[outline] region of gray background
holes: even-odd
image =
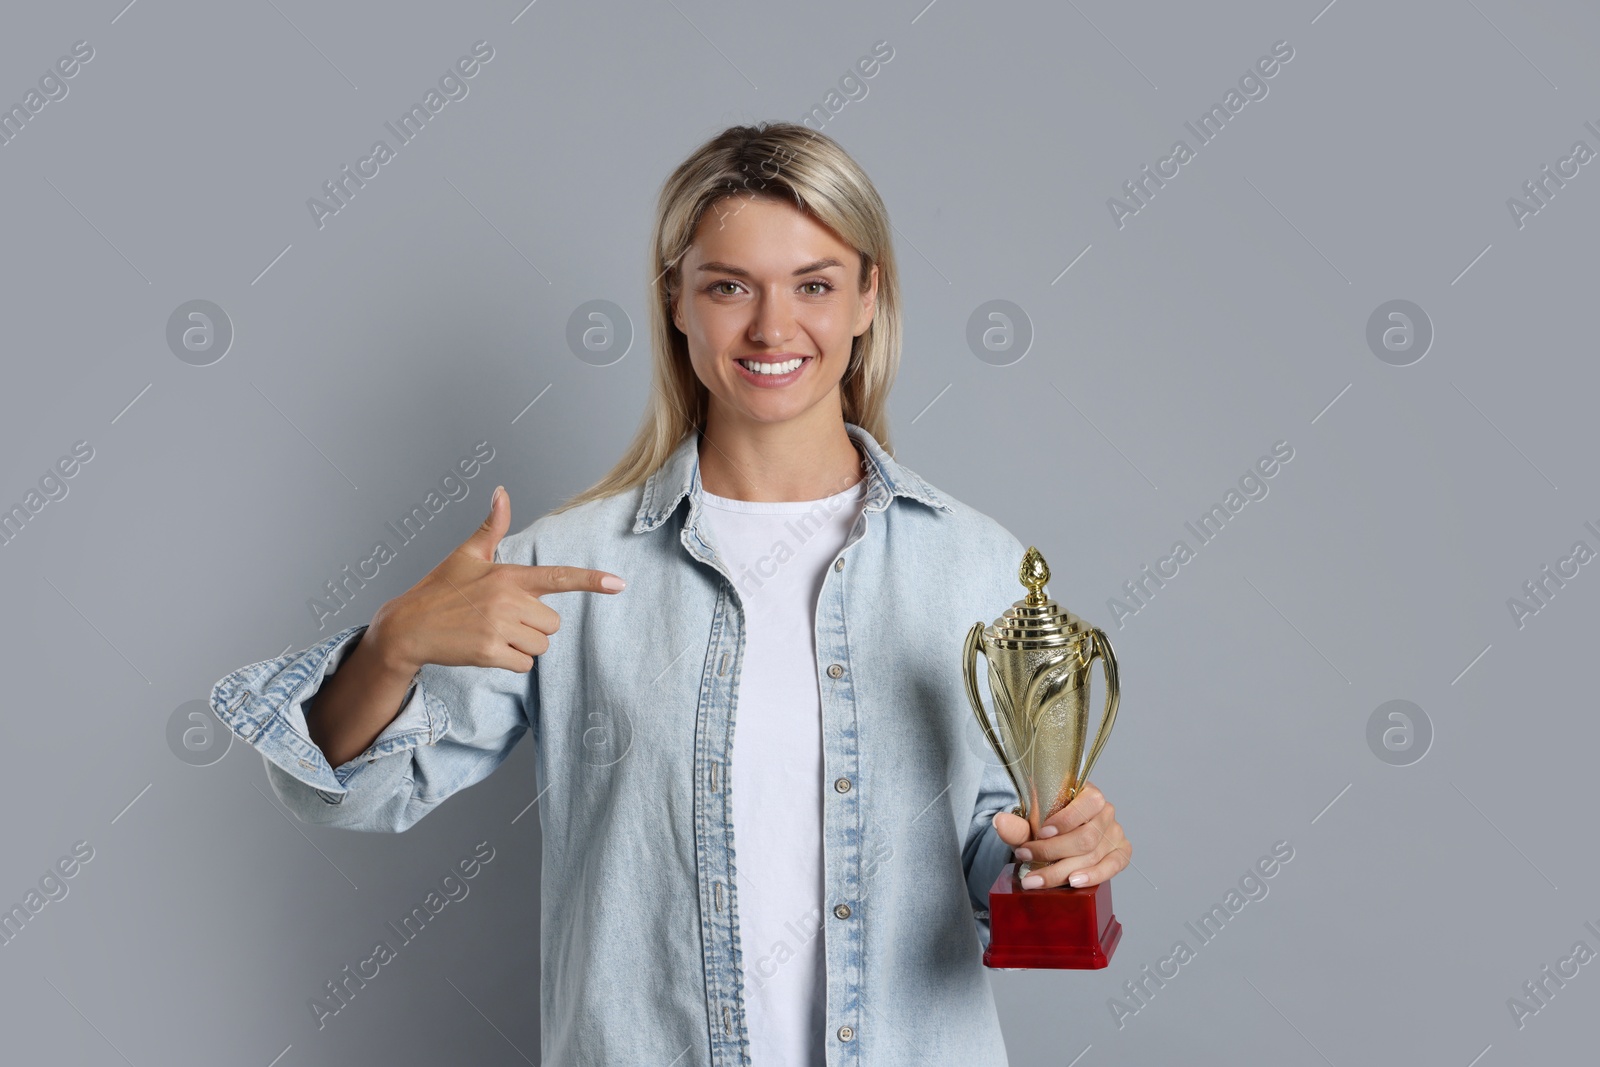
[[[294,825],[243,742],[206,767],[177,758],[167,723],[226,671],[323,637],[305,603],[482,438],[497,458],[336,620],[364,621],[471,531],[503,481],[517,529],[610,468],[649,390],[645,342],[606,368],[578,360],[566,343],[567,318],[585,300],[612,300],[644,331],[645,243],[659,182],[703,138],[746,118],[799,120],[881,39],[895,55],[825,126],[875,179],[896,226],[908,325],[890,438],[903,462],[1040,547],[1055,570],[1052,595],[1110,630],[1125,676],[1122,716],[1096,773],[1136,846],[1136,864],[1113,882],[1125,937],[1107,970],[993,976],[1016,1063],[1523,1064],[1569,1062],[1590,1050],[1600,965],[1590,964],[1519,1030],[1506,1002],[1600,923],[1600,870],[1588,841],[1597,728],[1589,678],[1598,577],[1590,564],[1520,629],[1506,601],[1600,522],[1593,442],[1593,255],[1600,163],[1591,163],[1520,229],[1505,202],[1600,123],[1599,15],[1591,5],[1473,0],[1383,4],[811,4],[763,10],[709,2],[353,4],[111,2],[7,7],[0,39],[0,102],[13,103],[80,38],[96,55],[0,154],[6,222],[0,280],[5,347],[0,503],[9,508],[80,438],[96,455],[0,554],[7,749],[0,903],[15,904],[78,839],[96,853],[0,956],[5,1060],[94,1064],[524,1063],[537,1060],[538,835],[530,747],[401,837]],[[306,1003],[483,839],[497,850],[471,889],[319,1033]],[[304,204],[480,38],[496,51],[469,87],[320,231]],[[1296,450],[1268,487],[1120,629],[1106,604],[1280,439]],[[1146,207],[1119,229],[1105,203],[1168,147],[1279,39],[1296,55]],[[205,368],[179,361],[164,341],[168,316],[194,298],[220,304],[236,330],[230,352]],[[1420,304],[1437,334],[1424,359],[1395,367],[1368,348],[1367,318],[1393,298]],[[968,317],[995,298],[1022,308],[1035,337],[1024,359],[995,367],[967,346]],[[1434,733],[1424,760],[1396,767],[1366,740],[1374,709],[1399,698],[1420,706]],[[1280,839],[1296,854],[1210,945],[1186,930]],[[1119,1028],[1107,1000],[1182,937],[1197,956]]]

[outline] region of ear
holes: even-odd
[[[878,286],[878,264],[873,264],[870,271],[868,286],[862,295],[862,311],[858,317],[854,333],[855,337],[863,334],[870,325],[875,315]]]

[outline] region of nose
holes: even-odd
[[[793,335],[795,316],[786,298],[773,287],[759,297],[752,320],[750,336],[753,342],[776,347]]]

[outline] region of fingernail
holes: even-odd
[[[1045,881],[1041,875],[1028,875],[1022,879],[1021,884],[1025,889],[1029,889],[1041,887]]]
[[[1075,887],[1082,887],[1088,880],[1087,874],[1083,872],[1076,872],[1069,876],[1068,882]]]
[[[1041,839],[1048,838],[1054,836],[1059,832],[1058,828],[1052,825],[1047,825],[1041,828],[1037,836]]]
[[[490,510],[492,515],[494,509],[503,490],[503,486],[497,486],[491,495],[491,506]]]
[[[1014,857],[1019,860],[1024,862],[1031,861],[1033,857],[1030,849],[1022,847],[1014,849]]]
[[[602,587],[608,590],[615,591],[619,591],[625,588],[626,582],[622,579],[615,576],[607,575],[602,578],[601,583]]]

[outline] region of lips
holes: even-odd
[[[735,362],[745,366],[753,365],[771,373],[774,368],[781,366],[788,368],[782,373],[788,373],[798,369],[812,357],[797,354],[778,357],[753,357],[737,358]]]
[[[747,382],[758,386],[775,387],[786,385],[798,379],[815,357],[796,353],[780,353],[755,357],[747,357],[751,362],[764,368],[769,368],[779,365],[792,365],[792,369],[777,373],[767,370],[752,370],[738,359],[733,360],[739,368],[740,376]]]

